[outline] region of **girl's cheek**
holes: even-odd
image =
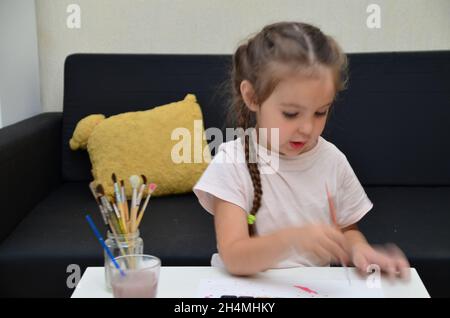
[[[317,124],[316,127],[317,127],[319,132],[322,132],[324,130],[326,123],[326,118],[321,119]]]
[[[289,128],[291,129],[280,129],[279,133],[280,135],[279,140],[280,146],[288,143],[291,138],[291,136],[295,134],[295,129]]]

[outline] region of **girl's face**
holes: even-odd
[[[265,139],[263,145],[267,145],[271,149],[287,156],[293,156],[309,151],[317,144],[318,138],[323,131],[328,113],[335,96],[335,90],[331,70],[323,68],[317,77],[306,77],[299,75],[294,75],[284,78],[276,87],[270,96],[261,105],[257,105],[250,103],[252,91],[251,83],[244,80],[241,84],[241,91],[248,107],[256,113],[257,124],[257,128],[267,128],[267,136],[261,135],[259,136],[261,144],[261,138]],[[270,128],[279,128],[279,145],[271,145]]]

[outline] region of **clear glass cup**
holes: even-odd
[[[158,286],[161,263],[160,258],[150,255],[146,255],[141,254],[137,255],[127,255],[114,258],[120,267],[122,274],[116,267],[112,261],[109,261],[108,266],[110,267],[111,277],[111,284],[114,298],[156,298]]]
[[[139,229],[136,232],[127,234],[119,234],[115,236],[110,232],[108,230],[107,237],[105,243],[108,247],[112,253],[114,257],[117,257],[125,255],[132,255],[143,254],[143,241],[140,235]],[[105,281],[107,289],[111,290],[110,272],[108,264],[110,260],[109,256],[104,252],[105,277]]]

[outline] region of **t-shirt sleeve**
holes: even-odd
[[[364,189],[353,170],[345,155],[343,155],[343,159],[340,161],[339,172],[337,204],[337,220],[341,228],[347,227],[360,221],[364,215],[372,209],[373,204],[367,195]]]
[[[205,210],[214,215],[213,206],[214,197],[216,197],[234,204],[240,207],[247,212],[248,210],[248,194],[246,194],[245,177],[244,173],[246,168],[245,163],[231,162],[224,150],[218,152],[193,188],[193,191],[198,198],[199,202]]]

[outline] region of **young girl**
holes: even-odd
[[[317,28],[309,24],[281,22],[266,26],[257,34],[239,47],[234,55],[231,76],[233,98],[231,110],[238,127],[243,129],[256,128],[256,138],[247,135],[221,144],[215,157],[193,189],[203,207],[214,216],[219,255],[213,255],[212,266],[223,266],[231,273],[237,275],[249,275],[271,268],[282,268],[298,266],[326,266],[332,263],[352,264],[364,273],[370,264],[376,264],[392,277],[399,274],[408,277],[409,264],[399,249],[392,246],[383,250],[371,247],[357,227],[357,223],[373,206],[343,153],[335,146],[321,136],[337,93],[345,88],[347,64],[347,59],[334,39],[325,35]],[[333,223],[328,204],[326,187],[331,194],[336,210],[336,218]],[[271,135],[273,127],[278,129],[278,141],[273,145]],[[256,159],[253,163],[250,159],[256,151]],[[278,161],[270,160],[277,155]]]

